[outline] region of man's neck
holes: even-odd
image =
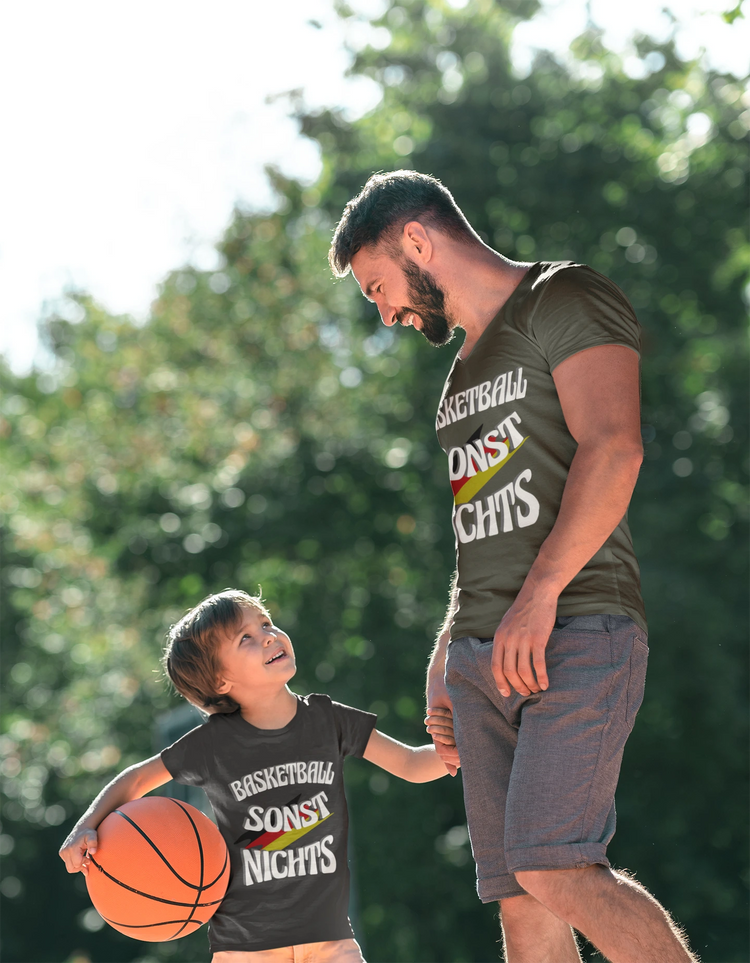
[[[282,729],[291,722],[297,712],[297,699],[286,685],[283,689],[270,693],[254,694],[246,700],[240,696],[240,711],[244,720],[259,729]]]
[[[465,339],[458,355],[463,359],[468,358],[476,343],[518,286],[532,264],[511,261],[486,246],[481,247],[460,245],[453,253],[448,290],[448,313],[465,332]]]

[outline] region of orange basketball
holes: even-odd
[[[90,897],[97,911],[115,929],[138,940],[158,942],[172,940],[188,935],[210,919],[225,895],[230,871],[227,847],[220,833],[211,820],[195,808],[178,800],[164,797],[148,797],[128,802],[107,816],[98,827],[98,849],[91,858],[86,881]]]

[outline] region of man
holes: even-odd
[[[646,627],[637,566],[625,517],[642,459],[639,407],[639,327],[628,300],[612,282],[585,266],[565,262],[528,264],[511,261],[486,246],[472,229],[449,192],[438,180],[409,170],[373,176],[344,210],[328,255],[336,277],[352,271],[366,298],[376,303],[384,323],[415,327],[434,345],[446,344],[459,326],[466,335],[445,385],[437,416],[438,438],[446,451],[454,501],[457,567],[450,606],[429,665],[427,695],[430,710],[453,711],[479,895],[483,902],[499,900],[507,963],[566,963],[580,960],[573,928],[586,936],[613,963],[683,963],[696,960],[665,910],[633,878],[611,871],[605,850],[615,828],[614,794],[624,746],[642,699],[647,655]]]

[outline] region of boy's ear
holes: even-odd
[[[231,688],[231,683],[227,682],[227,681],[217,677],[216,686],[216,695],[222,695],[227,694]]]

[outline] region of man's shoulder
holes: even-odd
[[[588,265],[572,261],[559,261],[557,262],[539,262],[537,275],[533,280],[531,289],[537,300],[553,296],[556,300],[562,298],[587,298],[614,297],[629,304],[624,293],[614,281]]]
[[[558,261],[554,262],[539,262],[538,266],[537,275],[532,282],[531,289],[536,295],[553,292],[558,295],[567,292],[573,293],[588,290],[599,283],[614,284],[610,280],[589,266],[582,263],[571,261]]]

